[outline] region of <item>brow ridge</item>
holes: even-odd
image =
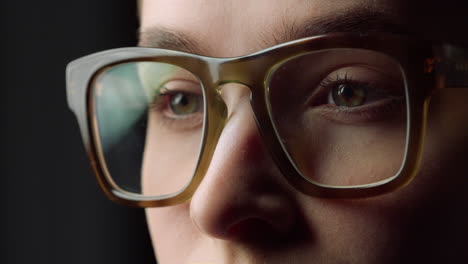
[[[398,20],[393,14],[386,12],[357,9],[349,10],[348,11],[311,19],[299,24],[293,21],[292,22],[283,20],[282,25],[279,30],[274,31],[269,34],[262,34],[262,38],[261,42],[264,44],[275,45],[303,38],[314,36],[340,32],[349,33],[370,33],[374,32],[409,35],[410,33],[407,27],[404,23],[397,22]]]
[[[258,42],[261,49],[303,38],[319,35],[341,32],[356,33],[366,33],[377,32],[399,34],[409,34],[408,29],[403,23],[399,23],[395,15],[388,12],[377,11],[373,11],[365,9],[354,9],[311,19],[299,24],[295,21],[287,21],[283,19],[280,27],[269,31],[265,30],[260,33]],[[209,51],[205,49],[201,42],[189,33],[157,26],[154,26],[139,32],[139,46],[146,47],[153,47],[180,51],[203,55],[208,55]]]
[[[167,28],[154,26],[147,29],[139,32],[139,41],[138,46],[145,47],[153,47],[165,49],[176,50],[197,54],[205,54],[205,50],[200,47],[202,47],[195,38],[192,37],[188,34],[182,32],[178,32]]]

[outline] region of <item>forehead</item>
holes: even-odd
[[[177,36],[182,44],[189,44],[196,47],[198,52],[207,55],[221,57],[239,56],[254,52],[277,44],[310,34],[329,33],[325,31],[359,31],[361,26],[365,26],[367,30],[386,31],[379,25],[385,22],[387,24],[404,24],[402,8],[398,5],[398,1],[386,0],[260,0],[253,1],[247,0],[194,0],[190,1],[178,0],[147,0],[143,2],[141,16],[141,45],[146,46],[160,46],[161,42],[157,38],[169,36],[166,34],[157,34],[161,29]],[[338,23],[342,28],[334,28]]]

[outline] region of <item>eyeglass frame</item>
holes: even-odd
[[[92,54],[70,62],[67,66],[66,73],[68,105],[77,117],[82,137],[92,168],[100,187],[109,199],[123,205],[139,207],[158,207],[178,204],[190,199],[202,181],[207,171],[221,134],[227,121],[227,108],[221,96],[220,86],[229,83],[238,83],[246,86],[251,90],[250,102],[259,131],[276,165],[289,183],[304,194],[322,198],[350,199],[371,197],[391,192],[406,186],[417,174],[421,161],[428,108],[430,97],[435,89],[447,88],[447,75],[458,69],[450,66],[454,63],[440,51],[443,45],[406,36],[382,33],[363,34],[353,33],[335,33],[305,38],[277,45],[249,55],[229,58],[217,58],[158,48],[134,47],[113,49]],[[389,179],[370,184],[347,186],[332,186],[314,182],[301,175],[282,144],[274,125],[268,98],[270,75],[284,62],[294,57],[316,51],[342,48],[368,50],[385,54],[399,62],[406,81],[405,87],[407,102],[407,138],[405,156],[399,172]],[[178,193],[161,196],[157,198],[134,194],[123,190],[116,185],[107,169],[100,142],[92,89],[97,76],[110,67],[127,62],[142,62],[144,61],[167,63],[184,68],[199,78],[204,96],[204,125],[199,157],[195,171],[189,184]]]

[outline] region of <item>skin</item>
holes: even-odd
[[[200,113],[189,119],[179,120],[170,119],[178,116],[165,106],[167,103],[167,97],[162,96],[160,101],[154,103],[154,105],[150,111],[147,126],[147,134],[150,135],[146,139],[143,164],[142,168],[143,172],[143,182],[142,184],[144,193],[150,195],[167,195],[181,190],[189,180],[196,165],[199,151],[199,147],[202,134],[201,130],[203,115]],[[181,68],[165,64],[149,63],[141,63],[138,66],[139,77],[149,94],[156,89],[153,87],[165,87],[159,92],[164,93],[164,89],[171,91],[180,91],[196,93],[199,92],[200,88],[198,81],[194,75]],[[171,180],[167,181],[168,174],[171,176]],[[184,164],[180,164],[179,160],[184,160]]]
[[[334,200],[309,197],[293,188],[279,171],[264,145],[254,120],[248,99],[248,93],[241,88],[225,96],[231,117],[222,134],[209,169],[203,181],[190,201],[176,206],[146,209],[148,224],[158,263],[411,263],[439,263],[462,262],[468,258],[465,247],[468,234],[468,188],[466,158],[468,154],[468,112],[466,108],[467,89],[449,89],[435,93],[431,102],[423,160],[420,172],[410,185],[405,188],[386,195],[366,199],[350,200]],[[376,0],[348,1],[293,0],[287,1],[216,1],[161,1],[154,0],[142,2],[141,31],[157,26],[192,35],[208,56],[225,57],[245,55],[276,44],[261,40],[260,36],[279,31],[285,22],[300,22],[354,8],[383,10],[394,15],[417,32],[422,22],[408,20],[412,11],[412,6],[401,6],[395,1]],[[447,37],[437,25],[432,32],[425,27],[423,34],[437,37]]]

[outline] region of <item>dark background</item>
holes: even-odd
[[[137,20],[135,2],[123,0],[99,0],[55,1],[0,1],[1,89],[0,97],[1,143],[0,197],[1,201],[0,224],[0,263],[12,264],[17,263],[155,263],[142,209],[126,208],[108,201],[100,190],[92,174],[81,140],[77,123],[66,102],[65,87],[65,67],[69,61],[94,52],[111,48],[136,45]]]

